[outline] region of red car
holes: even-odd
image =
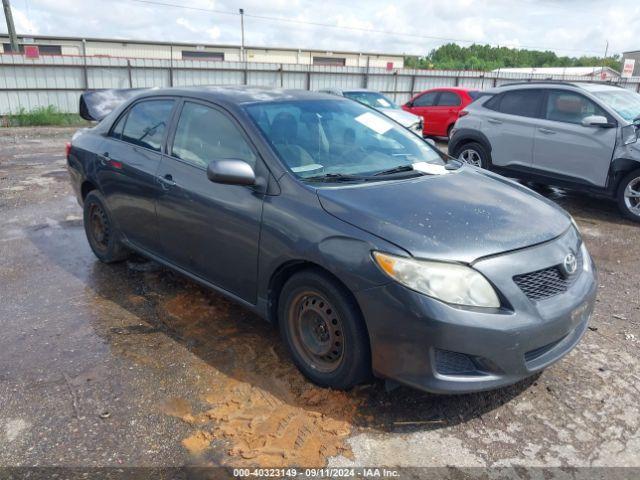
[[[449,87],[445,88],[438,88],[424,91],[416,95],[401,108],[423,118],[423,135],[428,136],[433,136],[448,137],[451,129],[457,120],[459,112],[481,95],[480,91],[471,89]]]

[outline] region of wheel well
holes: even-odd
[[[280,266],[272,275],[269,283],[268,294],[268,320],[277,326],[278,322],[278,304],[281,290],[287,281],[295,274],[304,270],[313,270],[321,272],[329,277],[344,290],[346,294],[350,296],[362,316],[362,313],[355,297],[347,286],[335,275],[326,269],[315,263],[301,260],[299,261],[290,261]]]
[[[640,171],[640,163],[634,160],[624,159],[615,159],[612,166],[613,180],[613,192],[615,196],[622,180],[630,173],[636,171]]]
[[[81,197],[83,201],[84,201],[89,192],[98,188],[91,182],[87,180],[82,183],[81,188]]]

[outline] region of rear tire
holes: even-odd
[[[617,196],[618,207],[623,215],[627,218],[636,222],[640,222],[640,168],[626,175],[621,181],[618,187]]]
[[[84,227],[88,242],[93,252],[98,259],[105,263],[112,263],[122,261],[129,257],[130,251],[122,244],[120,235],[105,204],[104,199],[100,192],[96,190],[92,190],[87,195],[84,201],[83,212]]]
[[[355,301],[345,289],[324,272],[310,269],[294,274],[285,284],[280,295],[278,307],[278,318],[281,335],[291,354],[294,362],[301,372],[310,380],[319,386],[345,390],[369,379],[371,375],[371,358],[368,334]]]
[[[475,142],[470,142],[457,147],[454,157],[463,162],[477,167],[487,169],[490,163],[490,155],[488,149],[482,144]]]

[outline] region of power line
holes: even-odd
[[[342,30],[363,32],[422,39],[474,44],[481,43],[476,40],[465,39],[449,37],[443,37],[376,29],[361,27],[350,27],[310,21],[289,18],[250,14],[245,12],[244,16],[248,18],[252,18],[257,20],[281,22]],[[129,1],[138,3],[197,11],[213,13],[224,15],[239,16],[238,12],[227,11],[198,7],[189,6],[154,0],[129,0]],[[566,52],[570,51],[584,54],[588,53],[595,54],[600,54],[599,51],[584,50],[568,48],[562,48],[558,49],[550,46],[534,45],[513,45],[512,48],[525,49],[531,49],[556,50]],[[506,45],[494,44],[488,43],[491,46],[508,46]]]

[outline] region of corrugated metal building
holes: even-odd
[[[635,51],[624,52],[623,55],[623,64],[625,59],[631,59],[635,60],[635,64],[633,74],[631,75],[636,76],[640,76],[640,50]]]
[[[132,40],[37,36],[19,36],[20,49],[24,51],[25,46],[38,48],[27,48],[35,55],[41,56],[50,55],[68,55],[79,56],[83,55],[100,57],[125,58],[224,61],[243,61],[241,47],[237,45],[224,45],[181,43],[172,43]],[[366,52],[352,52],[246,46],[244,52],[246,62],[341,66],[351,67],[404,68],[404,55]],[[8,35],[0,35],[1,53],[8,53],[10,49]]]

